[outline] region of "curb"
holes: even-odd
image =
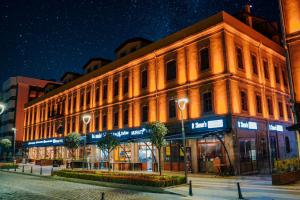
[[[154,187],[146,186],[131,185],[107,182],[94,181],[90,180],[79,179],[73,178],[69,178],[56,176],[52,176],[51,179],[59,180],[77,183],[93,185],[98,186],[114,188],[130,190],[134,191],[145,192],[153,193],[170,194],[177,195],[185,197],[187,196],[181,194],[168,191],[165,190],[169,188]]]
[[[55,180],[71,182],[76,183],[92,185],[104,187],[116,188],[125,190],[129,190],[143,192],[155,193],[166,194],[171,194],[180,196],[184,197],[188,197],[186,196],[181,194],[168,191],[166,191],[166,189],[170,189],[170,187],[163,188],[159,187],[141,186],[136,185],[122,184],[107,182],[94,181],[81,179],[70,178],[55,176],[48,176],[36,174],[27,173],[11,171],[3,170],[1,169],[0,171],[3,172],[16,174],[23,175],[31,176]]]

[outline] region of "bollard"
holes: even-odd
[[[53,176],[53,171],[54,173],[53,168],[52,166],[51,172],[51,176]]]
[[[22,168],[22,173],[24,173],[24,164]]]
[[[31,170],[30,172],[32,175],[33,171],[33,167],[31,165]]]
[[[42,167],[41,165],[40,171],[40,175],[42,175]]]
[[[241,191],[239,182],[237,182],[238,194],[238,199],[244,199],[242,195],[242,192]]]
[[[189,184],[189,195],[192,196],[193,196],[192,187],[192,181],[190,179]]]
[[[16,173],[16,170],[17,166],[15,164],[14,166],[14,170]]]
[[[106,193],[102,192],[101,195],[101,200],[105,200],[104,194]]]

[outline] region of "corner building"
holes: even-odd
[[[62,157],[68,158],[68,151],[62,147],[63,143],[62,138],[71,132],[87,133],[88,155],[92,162],[106,161],[102,154],[96,146],[96,142],[104,132],[109,131],[119,137],[122,143],[114,152],[111,159],[115,169],[128,170],[128,162],[133,163],[143,170],[152,170],[157,153],[147,137],[146,124],[157,120],[166,123],[169,129],[167,137],[168,144],[163,150],[163,170],[180,171],[184,170],[182,146],[180,115],[176,102],[177,98],[186,97],[190,100],[183,114],[187,141],[188,169],[194,173],[203,172],[216,172],[214,161],[219,158],[222,165],[233,166],[237,174],[256,173],[268,173],[275,159],[282,159],[297,156],[296,134],[285,130],[293,121],[289,103],[290,96],[283,48],[279,45],[225,12],[221,12],[158,41],[147,45],[127,55],[123,54],[116,60],[56,89],[26,105],[26,111],[24,146],[28,151],[29,158],[34,159]],[[91,123],[85,127],[80,117],[86,113],[90,113],[92,117]],[[64,134],[57,134],[57,124],[64,124]],[[132,47],[136,41],[130,41],[121,48]],[[81,148],[77,152],[77,158],[83,158],[83,152]]]

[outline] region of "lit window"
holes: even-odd
[[[167,81],[169,81],[176,80],[177,72],[176,60],[172,60],[166,63],[166,77]]]

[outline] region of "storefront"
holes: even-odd
[[[187,163],[188,171],[194,173],[220,173],[220,169],[226,170],[233,169],[238,174],[269,173],[272,167],[275,159],[283,159],[297,156],[297,146],[295,133],[286,130],[287,124],[271,121],[241,117],[215,116],[205,118],[201,118],[197,120],[186,121],[185,125],[187,144]],[[99,164],[100,169],[108,166],[105,163],[109,160],[115,170],[136,170],[151,171],[157,168],[157,157],[158,153],[155,147],[151,143],[149,137],[150,131],[145,127],[98,132],[87,134],[87,157],[90,162]],[[180,125],[179,123],[174,126],[168,126],[169,132],[166,137],[167,143],[162,152],[162,165],[164,170],[171,171],[184,171],[184,157]],[[64,142],[62,138],[55,138],[44,140],[32,141],[25,144],[25,147],[29,148],[29,157],[33,159],[38,159],[45,158],[49,159],[58,158],[71,158],[68,152],[63,145]],[[109,158],[106,152],[104,152],[97,147],[97,142],[108,133],[114,135],[121,143],[111,154]],[[83,159],[83,146],[77,150],[76,159]]]

